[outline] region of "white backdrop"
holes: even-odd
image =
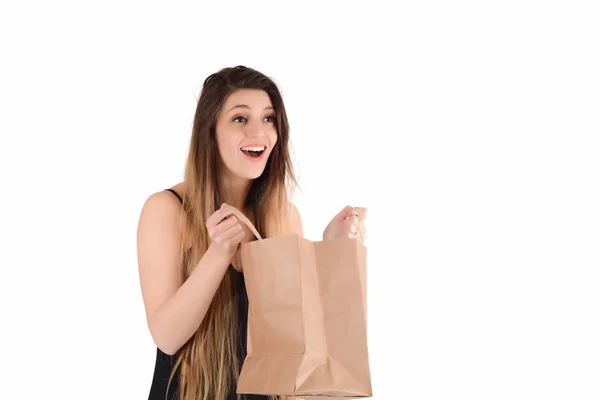
[[[346,204],[369,207],[368,267],[369,339],[374,400],[485,399],[597,399],[600,395],[600,255],[599,37],[598,13],[589,2],[417,2],[388,5],[374,1],[358,6],[345,2],[290,6],[287,2],[165,3],[115,2],[7,2],[0,5],[0,167],[2,182],[0,277],[1,398],[147,399],[154,366],[155,348],[146,326],[136,264],[135,235],[140,209],[147,196],[181,181],[197,92],[205,77],[222,67],[244,64],[274,77],[281,86],[289,114],[294,155],[302,189],[296,196],[308,239],[318,239],[329,218]]]

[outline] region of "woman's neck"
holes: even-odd
[[[244,207],[248,193],[250,189],[252,182],[251,180],[241,179],[241,178],[229,176],[230,177],[226,177],[222,180],[223,186],[223,190],[224,202],[236,208],[241,211],[244,211]]]

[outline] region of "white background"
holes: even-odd
[[[316,3],[260,2],[192,3],[40,2],[3,2],[0,8],[0,169],[1,177],[0,320],[1,356],[0,398],[147,399],[154,366],[155,348],[146,326],[136,264],[135,235],[141,205],[150,194],[181,181],[198,88],[207,75],[225,66],[248,65],[273,77],[280,84],[289,114],[294,155],[302,189],[296,196],[308,239],[318,239],[329,218],[346,204],[368,206],[369,340],[374,400],[483,399],[598,399],[600,395],[600,156],[600,59],[600,15],[589,1],[417,2]]]

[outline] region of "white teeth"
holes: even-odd
[[[257,147],[253,146],[247,146],[249,147],[244,147],[240,150],[249,151],[263,151],[267,148],[264,146]]]

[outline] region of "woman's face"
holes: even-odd
[[[216,137],[220,155],[228,173],[240,178],[249,180],[258,178],[263,172],[269,157],[277,141],[276,116],[268,94],[264,91],[251,89],[241,89],[230,94],[223,106],[217,118],[216,129]]]

